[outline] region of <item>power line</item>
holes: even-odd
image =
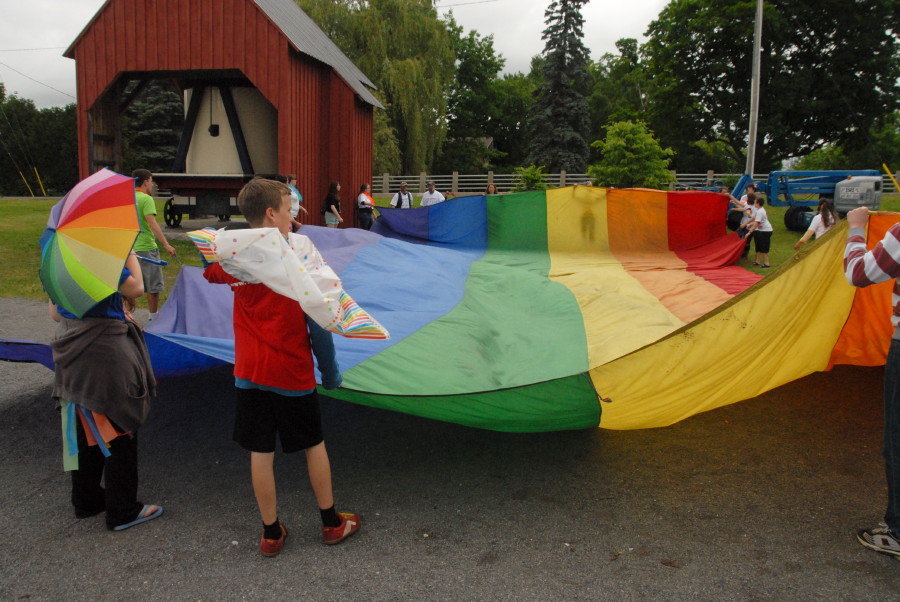
[[[477,4],[490,3],[497,2],[503,0],[473,0],[468,2],[462,2],[451,4],[445,4],[435,5],[435,8],[451,8],[451,7],[468,5]]]
[[[33,78],[0,61],[0,65],[1,65],[30,80],[57,92],[64,95],[77,100],[76,97],[69,94],[56,88]]]
[[[57,50],[65,49],[68,47],[62,46],[58,47],[54,47],[32,48],[24,48],[4,49],[0,49],[0,52],[9,52],[32,51]]]

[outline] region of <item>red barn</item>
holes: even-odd
[[[193,174],[296,173],[314,221],[331,179],[341,181],[346,226],[355,221],[353,206],[359,184],[369,180],[372,167],[373,108],[381,106],[371,92],[373,84],[292,0],[108,0],[64,54],[76,60],[79,173],[82,178],[103,167],[122,171],[121,113],[135,94],[124,95],[129,82],[138,82],[137,91],[150,80],[171,79],[183,90],[187,109],[180,146],[172,172]]]

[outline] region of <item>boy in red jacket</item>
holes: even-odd
[[[204,275],[209,282],[229,284],[234,292],[235,382],[237,393],[234,440],[251,453],[251,479],[264,527],[259,552],[265,556],[275,556],[280,552],[288,531],[278,519],[274,463],[275,442],[278,437],[285,453],[305,450],[310,481],[321,513],[323,543],[336,544],[353,534],[361,525],[357,514],[335,512],[330,465],[323,438],[312,353],[316,354],[325,389],[337,388],[342,380],[330,334],[306,316],[297,301],[276,293],[264,284],[244,282],[227,273],[218,262],[207,267]],[[252,228],[276,228],[288,239],[292,222],[290,192],[287,186],[276,181],[257,178],[247,183],[237,197],[240,211]]]

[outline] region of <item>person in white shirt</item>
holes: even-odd
[[[445,201],[446,200],[442,193],[435,190],[435,181],[427,181],[427,190],[423,195],[419,204],[423,207],[437,204]]]
[[[370,187],[368,183],[363,183],[360,187],[360,192],[357,198],[357,214],[359,227],[366,230],[370,230],[373,224],[373,211],[375,204],[370,192]]]
[[[400,190],[392,198],[390,205],[396,208],[412,208],[413,198],[411,193],[407,189],[407,182],[404,181],[400,183]]]
[[[759,267],[766,268],[770,268],[769,258],[769,254],[771,239],[773,228],[767,217],[766,209],[764,209],[765,201],[760,196],[754,199],[756,212],[748,228],[748,235],[753,237],[756,254],[756,258],[753,265]]]
[[[297,232],[302,225],[299,221],[301,211],[308,216],[308,212],[302,204],[303,198],[296,186],[297,186],[297,180],[296,176],[291,174],[286,176],[286,184],[290,190],[292,223],[292,232]]]
[[[795,250],[799,250],[801,246],[814,236],[817,239],[830,229],[839,220],[834,208],[833,202],[825,198],[819,200],[818,213],[813,218],[808,229],[803,236],[794,246]]]
[[[744,213],[737,231],[740,237],[746,240],[745,246],[740,257],[747,259],[749,255],[752,237],[750,233],[750,228],[757,209],[755,203],[756,194],[751,192],[742,197],[738,203]]]

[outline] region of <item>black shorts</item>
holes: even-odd
[[[753,235],[754,239],[755,251],[759,253],[769,253],[772,234],[772,231],[766,232],[755,231]]]
[[[282,451],[288,453],[304,450],[315,446],[323,441],[319,400],[315,391],[305,396],[292,397],[265,390],[237,388],[237,401],[233,435],[233,439],[245,449],[252,452],[267,453],[274,452],[276,447],[276,435],[281,442]]]

